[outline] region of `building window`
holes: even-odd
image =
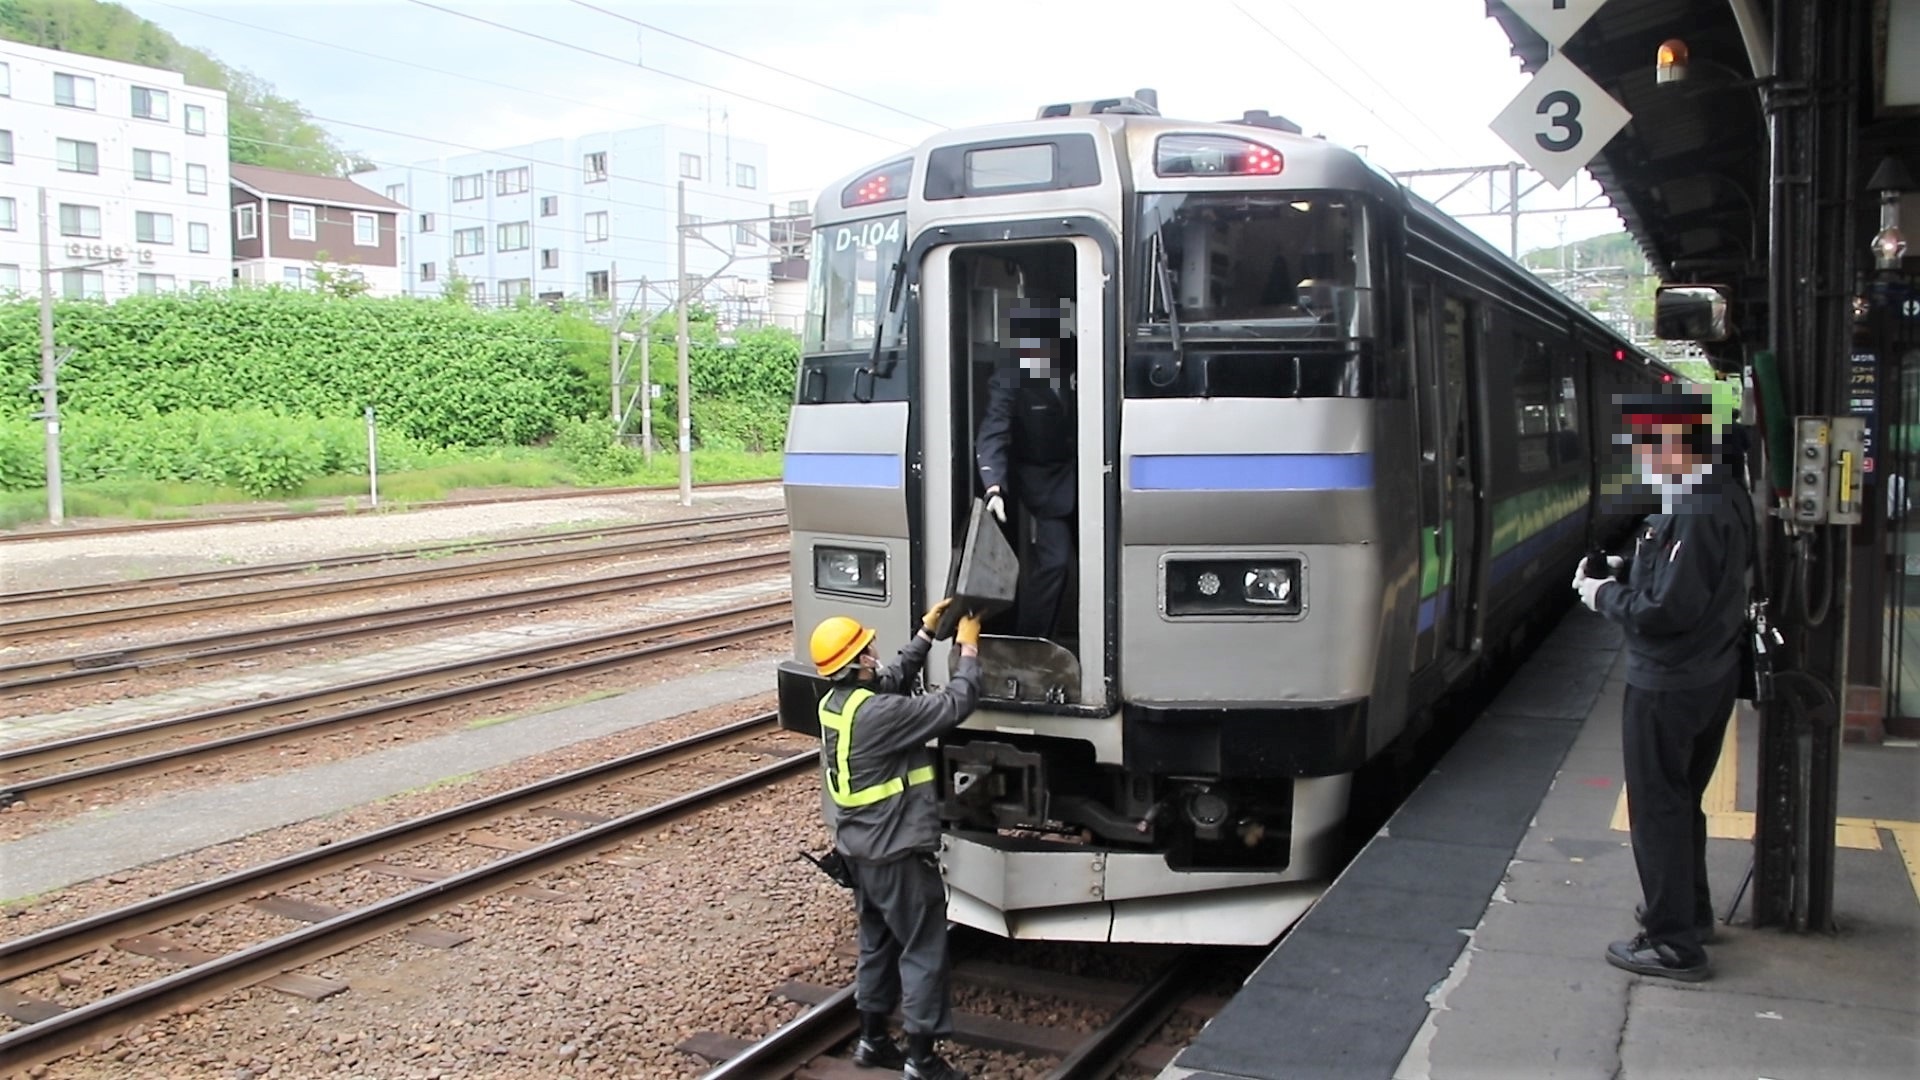
[[[432,262],[420,263],[419,274],[420,280],[424,282],[428,282],[436,280],[436,264]]]
[[[291,205],[288,208],[289,239],[313,241],[316,237],[314,208],[309,206]]]
[[[560,250],[556,248],[541,249],[540,262],[542,269],[557,269],[560,264]]]
[[[559,201],[557,196],[543,196],[540,200],[540,216],[545,217],[557,216],[558,206]]]
[[[96,108],[95,84],[92,78],[64,73],[55,73],[54,80],[56,105],[92,110]]]
[[[208,174],[206,166],[189,163],[186,167],[186,188],[189,193],[203,195],[207,193],[208,187]]]
[[[679,174],[682,178],[691,179],[700,179],[702,174],[701,159],[698,155],[683,153],[679,155]]]
[[[175,290],[175,280],[172,275],[139,273],[136,280],[136,288],[139,295],[156,295],[162,292],[170,292]]]
[[[757,247],[760,241],[750,226],[743,224],[735,224],[735,245],[746,247]]]
[[[606,299],[609,294],[609,271],[592,271],[587,274],[590,295],[596,299]]]
[[[482,226],[456,230],[453,234],[455,256],[462,256],[482,253],[484,249],[484,230]]]
[[[5,62],[0,62],[0,97],[11,97],[10,66]]]
[[[14,197],[0,197],[0,231],[17,231],[18,227],[17,214],[17,204]]]
[[[526,167],[512,168],[496,172],[497,194],[503,196],[527,192],[530,185],[530,170]]]
[[[210,253],[210,225],[200,222],[189,222],[189,251],[196,253]]]
[[[609,214],[604,211],[585,214],[586,236],[587,241],[603,241],[609,239]]]
[[[355,212],[353,216],[354,226],[354,242],[356,246],[379,246],[380,240],[379,221],[377,215],[371,213]]]
[[[236,207],[236,235],[238,239],[253,239],[257,237],[257,205],[248,203]]]
[[[704,221],[703,215],[689,213],[684,215],[683,225],[694,227],[700,226]]]
[[[140,211],[136,213],[136,237],[138,241],[146,243],[165,244],[173,244],[173,219],[171,214]]]
[[[386,186],[385,194],[388,199],[395,202],[403,202],[405,188],[404,184],[394,184]]]
[[[484,174],[471,174],[453,178],[453,192],[452,197],[454,201],[468,201],[482,198]]]
[[[433,214],[429,213],[424,213],[419,215],[419,226],[418,231],[424,233],[429,233],[434,231],[435,223]]]
[[[97,238],[101,237],[101,213],[99,207],[71,204],[59,204],[60,235],[68,237]]]
[[[477,305],[484,303],[487,295],[485,282],[481,280],[474,280],[470,283],[469,292],[469,298],[471,302]]]
[[[0,264],[0,294],[11,293],[18,293],[20,289],[20,266],[13,264]],[[5,64],[0,64],[0,71],[5,68]]]
[[[194,135],[204,135],[206,131],[206,111],[204,106],[192,104],[183,105],[184,127],[187,134]]]
[[[133,152],[135,178],[139,180],[163,183],[171,183],[171,158],[169,153],[148,150],[136,149]]]
[[[68,299],[98,300],[104,299],[104,273],[97,270],[64,270],[62,274],[62,295]]]
[[[596,182],[608,180],[608,156],[606,152],[596,152],[585,155],[583,161],[586,182]]]
[[[530,225],[526,222],[503,224],[498,227],[498,239],[497,250],[504,252],[528,249],[530,238]]]
[[[99,170],[97,144],[65,139],[57,139],[58,168],[63,171],[92,174],[98,174]]]
[[[12,131],[0,130],[0,164],[14,164],[13,136]]]
[[[169,121],[169,97],[166,91],[134,86],[132,90],[132,113],[133,117],[161,121]]]
[[[511,302],[531,296],[530,279],[509,279],[500,282],[500,299],[504,302]]]
[[[808,214],[810,210],[809,200],[801,199],[796,200],[790,200],[788,204],[788,212],[790,216],[799,216]]]
[[[297,288],[302,286],[304,282],[304,277],[300,267],[283,267],[283,284],[288,286]]]
[[[737,163],[735,167],[736,175],[736,186],[748,189],[753,189],[757,187],[757,170],[754,165],[743,163]]]

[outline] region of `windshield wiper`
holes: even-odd
[[[1153,260],[1155,273],[1164,301],[1174,367],[1176,372],[1183,363],[1182,333],[1177,313],[1177,301],[1175,296],[1162,232],[1156,231],[1153,235]]]
[[[880,376],[880,354],[888,321],[897,308],[904,281],[905,254],[890,267],[886,288],[887,302],[876,318],[874,337],[868,365],[856,371],[854,382],[854,398],[863,404],[871,401],[874,380]],[[898,358],[896,349],[895,355],[890,357],[885,375],[890,376]],[[866,391],[862,393],[861,378],[864,374],[867,380]]]

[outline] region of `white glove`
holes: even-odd
[[[1614,583],[1612,578],[1589,578],[1582,576],[1576,586],[1581,598],[1582,603],[1590,610],[1597,612],[1597,595],[1607,585]]]
[[[1003,499],[997,488],[989,490],[986,500],[986,510],[1003,526],[1006,522],[1006,517]]]
[[[1608,555],[1606,558],[1610,570],[1618,570],[1626,565],[1626,560],[1623,556],[1615,555]]]

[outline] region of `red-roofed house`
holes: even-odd
[[[398,256],[396,218],[406,207],[346,179],[311,175],[236,163],[231,166],[234,276],[237,283],[299,285],[310,283],[317,264],[366,279],[372,295],[399,295],[404,291]]]

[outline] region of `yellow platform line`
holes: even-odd
[[[1703,795],[1702,808],[1706,813],[1709,838],[1751,841],[1755,830],[1755,813],[1735,809],[1738,771],[1738,709],[1728,725],[1716,769]],[[1891,833],[1914,890],[1916,899],[1920,901],[1920,823],[1891,820],[1841,817],[1836,820],[1835,846],[1853,850],[1884,851],[1879,831],[1884,829]],[[1630,832],[1630,812],[1626,792],[1623,784],[1612,814],[1610,829],[1619,832]]]

